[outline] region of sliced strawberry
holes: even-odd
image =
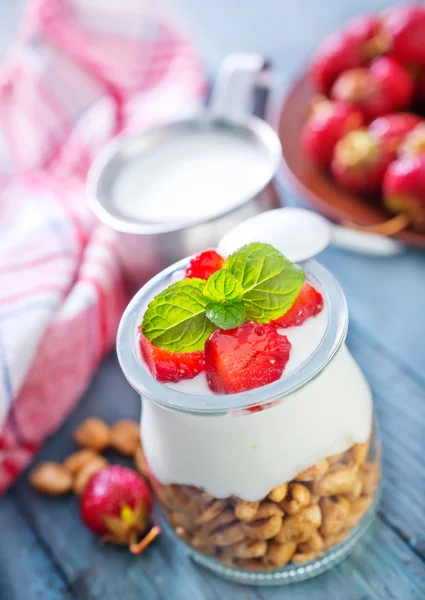
[[[323,307],[323,297],[313,286],[306,282],[302,286],[300,293],[291,308],[283,316],[275,320],[270,323],[275,326],[284,328],[301,325],[306,320],[311,317],[315,316],[320,313]]]
[[[241,392],[257,388],[268,384],[280,378],[289,359],[291,344],[287,338],[278,334],[275,328],[268,324],[260,324],[252,322],[248,322],[235,329],[223,331],[219,330],[212,333],[205,346],[205,361],[208,383],[211,390],[216,393],[228,394]]]
[[[140,346],[142,354],[153,376],[160,382],[177,382],[181,380],[193,378],[204,369],[205,364],[203,351],[184,353],[176,353],[161,349],[155,346],[140,333]]]
[[[223,267],[225,261],[223,257],[218,254],[215,250],[211,249],[202,252],[194,256],[190,261],[186,269],[185,276],[187,278],[193,278],[208,279],[210,275],[219,270]]]

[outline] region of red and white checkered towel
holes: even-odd
[[[154,12],[154,0],[34,0],[30,5],[17,40],[0,71],[0,494],[30,461],[47,436],[61,424],[80,397],[104,354],[113,345],[117,325],[125,302],[114,234],[94,220],[87,210],[84,195],[85,176],[93,156],[113,136],[122,130],[134,130],[193,111],[199,102],[203,87],[202,69],[190,46]]]

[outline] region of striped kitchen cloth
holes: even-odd
[[[111,137],[123,131],[133,131],[157,122],[192,112],[199,106],[204,81],[200,64],[190,45],[156,13],[154,0],[33,0],[29,6],[18,35],[0,71],[0,494],[31,460],[44,440],[61,424],[79,399],[103,356],[113,345],[117,326],[125,301],[114,233],[95,221],[87,209],[84,196],[84,181],[93,156]]]

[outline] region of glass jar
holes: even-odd
[[[271,585],[303,580],[321,573],[346,557],[371,522],[378,503],[380,471],[380,448],[369,385],[345,345],[348,321],[346,301],[340,286],[330,273],[313,260],[302,264],[307,280],[322,293],[327,314],[326,325],[317,346],[305,361],[277,382],[247,392],[229,395],[188,392],[184,385],[175,384],[171,387],[157,382],[149,373],[140,354],[137,330],[148,302],[167,285],[183,276],[186,259],[163,271],[144,286],[133,299],[123,316],[118,333],[117,348],[120,364],[129,382],[143,397],[143,413],[141,434],[145,458],[143,468],[153,487],[167,522],[193,559],[225,578],[239,582]]]

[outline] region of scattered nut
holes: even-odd
[[[85,465],[77,474],[74,480],[72,488],[74,493],[79,496],[83,493],[92,476],[106,466],[108,463],[107,459],[102,456],[98,456],[90,462]]]
[[[310,504],[311,494],[309,489],[304,485],[300,483],[290,483],[289,486],[289,491],[288,495],[280,504],[285,513],[292,515],[298,514],[302,507],[306,506]]]
[[[70,455],[64,460],[63,465],[71,474],[75,476],[83,467],[97,457],[98,455],[96,452],[90,449],[84,449],[76,452]]]
[[[128,419],[124,419],[116,422],[111,428],[110,435],[110,445],[118,452],[123,455],[128,456],[134,455],[140,444],[140,426],[138,422]]]
[[[277,567],[281,568],[289,562],[294,554],[296,549],[296,544],[292,542],[281,543],[274,541],[272,541],[269,546],[265,559]]]
[[[96,451],[101,452],[109,446],[111,431],[109,426],[102,420],[96,417],[92,417],[85,420],[74,432],[74,440],[79,445]]]
[[[345,526],[350,510],[350,502],[344,497],[340,496],[334,500],[328,497],[323,498],[320,503],[320,508],[321,506],[323,520],[320,529],[320,533],[325,536],[338,534]]]
[[[280,502],[286,497],[288,489],[288,485],[289,484],[285,483],[272,489],[268,496],[268,499],[274,502],[278,503]]]
[[[324,476],[329,468],[329,464],[327,459],[322,459],[317,462],[310,467],[299,473],[294,479],[297,481],[313,481]]]
[[[253,519],[259,507],[260,502],[250,502],[237,498],[235,500],[234,513],[237,518],[243,521],[249,521]]]
[[[72,486],[72,477],[68,470],[62,465],[55,462],[50,461],[39,464],[30,474],[29,477],[30,484],[38,491],[45,494],[54,496],[63,495],[70,491]]]

